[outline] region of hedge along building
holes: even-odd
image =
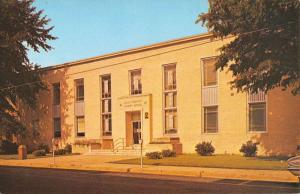
[[[40,139],[50,144],[53,136],[61,146],[70,142],[73,146],[73,152],[90,152],[109,149],[138,149],[139,137],[143,138],[143,144],[146,151],[173,149],[178,152],[193,153],[197,143],[204,141],[211,141],[217,153],[238,153],[242,144],[249,140],[259,143],[259,154],[291,154],[296,152],[296,148],[300,141],[300,96],[292,96],[290,92],[277,89],[272,90],[266,95],[262,93],[254,94],[238,93],[230,89],[229,81],[233,78],[231,74],[225,71],[220,72],[213,69],[219,47],[229,42],[231,38],[220,40],[213,39],[211,34],[198,35],[119,52],[45,68],[43,79],[49,86],[49,91],[45,91],[39,94],[39,108],[29,122],[33,120],[37,121],[43,137]]]

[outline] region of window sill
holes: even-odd
[[[204,86],[203,84],[202,88],[214,88],[218,87],[218,84],[214,85],[212,85]]]
[[[137,93],[139,94],[130,94],[130,96],[142,96],[144,94],[141,93]]]
[[[263,131],[249,131],[248,129],[247,133],[252,134],[264,134],[269,132],[267,130]]]
[[[220,134],[219,130],[218,132],[206,132],[202,131],[201,134],[204,135],[219,135]]]

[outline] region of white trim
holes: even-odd
[[[269,95],[265,94],[265,101],[263,102],[249,102],[249,98],[248,95],[250,94],[246,93],[246,104],[247,102],[246,107],[247,105],[246,112],[246,133],[249,134],[263,134],[268,133],[268,96]],[[252,104],[259,104],[261,103],[265,103],[266,110],[265,111],[265,117],[266,121],[265,119],[266,130],[262,131],[250,131],[249,118],[249,112],[250,110],[249,105]]]
[[[128,74],[129,88],[129,96],[131,96],[142,95],[143,91],[142,78],[142,68],[136,68],[138,69],[134,69],[128,70]],[[138,71],[140,72],[140,76],[141,88],[141,93],[136,94],[132,93],[132,88],[131,81],[134,81],[130,79],[132,79],[132,77],[131,77],[133,72],[138,72]]]
[[[219,88],[220,90],[219,84],[220,80],[219,75],[220,77],[220,71],[218,70],[216,70],[217,76],[216,75],[217,80],[217,84],[216,85],[204,86],[204,76],[203,65],[204,65],[203,61],[207,59],[219,58],[217,57],[219,56],[216,55],[212,56],[200,57],[200,66],[201,84],[201,110],[200,114],[201,118],[201,134],[204,135],[216,135],[220,134],[221,130],[220,123],[220,114],[219,107],[220,109],[219,102]],[[217,126],[218,124],[217,132],[213,133],[209,133],[205,132],[204,127],[204,108],[206,107],[217,107],[218,112],[217,115]],[[214,105],[204,106],[203,101],[203,88],[215,88],[213,87],[217,87],[217,102],[218,100],[217,104]]]
[[[111,139],[112,137],[113,130],[112,125],[113,127],[112,118],[112,81],[112,75],[111,73],[107,73],[105,74],[99,75],[100,97],[100,113],[99,117],[100,127],[99,132],[100,130],[100,139]],[[109,77],[110,85],[110,97],[103,97],[103,91],[102,84],[103,78],[107,78],[105,77]],[[109,125],[108,127],[108,131],[105,130],[103,124],[104,118],[105,120],[104,116],[108,116],[110,120],[111,124],[111,131],[109,131]],[[108,108],[110,103],[110,108],[111,110],[108,112],[104,112],[103,109],[103,101],[105,104],[105,101],[108,101]],[[111,132],[111,134],[109,135],[104,135],[105,132]],[[108,89],[109,91],[109,86]]]
[[[217,70],[216,69],[217,77],[216,75],[217,81],[216,79],[217,83],[216,85],[204,86],[204,76],[203,65],[204,65],[203,61],[206,60],[218,58],[218,57],[216,54],[215,56],[201,57],[200,59],[200,63],[201,79],[201,83],[202,81],[201,86],[202,88],[206,88],[207,86],[207,88],[212,87],[219,86],[219,72],[221,71]]]
[[[163,126],[161,127],[163,128],[162,132],[162,136],[173,137],[178,137],[178,115],[178,107],[177,109],[178,103],[178,92],[177,67],[177,62],[172,62],[174,63],[163,64],[162,67],[162,106],[162,122]],[[169,111],[167,110],[172,110],[176,111],[176,115],[177,123],[176,133],[166,133],[166,124],[166,111]],[[176,89],[168,90],[165,89],[165,68],[169,68],[167,67],[175,67],[175,78],[173,76],[173,80],[175,79],[176,81]],[[176,93],[176,106],[172,107],[166,107],[165,95],[168,93]],[[174,124],[174,117],[173,119],[173,126]]]

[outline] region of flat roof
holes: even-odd
[[[160,48],[188,42],[209,38],[213,36],[213,34],[211,33],[201,33],[203,34],[199,34],[171,40],[161,42],[149,45],[143,46],[115,52],[98,56],[94,57],[87,58],[74,61],[56,65],[49,66],[47,67],[43,67],[42,70],[46,71],[51,70],[68,67],[72,66],[79,65],[86,63],[93,62],[97,61],[111,58],[118,57],[144,51]]]

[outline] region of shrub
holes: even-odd
[[[64,149],[66,154],[71,154],[72,152],[72,145],[70,144],[66,144],[65,148]]]
[[[57,149],[59,150],[55,150],[54,154],[57,155],[62,155],[66,154],[66,150],[64,149]]]
[[[162,159],[162,153],[160,152],[148,152],[147,154],[146,152],[146,157],[149,159]]]
[[[11,141],[5,140],[1,140],[0,143],[0,154],[17,154],[18,146],[16,143],[12,143]]]
[[[40,143],[37,148],[37,150],[43,150],[47,153],[49,153],[50,149],[48,145],[43,143]]]
[[[36,150],[32,152],[33,155],[37,157],[40,156],[45,156],[46,155],[46,151],[42,149],[40,150]]]
[[[257,152],[257,144],[259,143],[254,143],[251,141],[247,141],[246,144],[242,144],[242,145],[239,151],[242,152],[245,157],[252,157],[256,156]]]
[[[172,150],[168,149],[166,150],[162,150],[162,156],[165,157],[176,157],[176,152]]]
[[[195,150],[199,155],[204,156],[209,156],[213,154],[215,150],[215,148],[213,147],[211,142],[207,142],[203,141],[202,143],[198,143],[195,147]]]

